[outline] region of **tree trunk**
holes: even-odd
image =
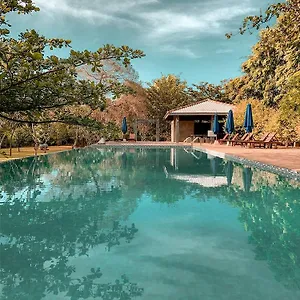
[[[0,141],[0,150],[2,148],[2,144],[6,136],[6,134],[3,134],[3,135]]]
[[[12,140],[10,140],[10,144],[9,155],[11,158],[12,154]]]
[[[37,156],[38,148],[38,143],[35,143],[34,148],[34,155]]]
[[[78,130],[79,130],[77,126],[75,134],[75,138],[74,142],[72,146],[72,150],[73,149],[77,146],[78,140]]]
[[[34,140],[34,155],[37,156],[38,146],[39,148],[39,143],[38,139],[36,135],[36,131],[35,130],[34,125],[33,123],[31,127],[32,131],[32,135]]]
[[[16,129],[15,127],[12,131],[11,136],[10,134],[9,149],[9,155],[11,158],[12,154],[12,145],[13,137]]]

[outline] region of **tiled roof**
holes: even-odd
[[[184,115],[209,115],[217,113],[218,114],[227,114],[230,109],[234,110],[234,105],[232,105],[221,102],[210,100],[205,100],[192,105],[191,105],[167,112],[167,113],[164,118],[168,118],[169,116]]]

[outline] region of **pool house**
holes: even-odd
[[[171,121],[171,142],[182,142],[189,137],[215,137],[214,133],[212,132],[214,115],[217,114],[219,121],[221,130],[223,131],[223,126],[227,116],[229,109],[234,110],[234,105],[232,105],[221,102],[210,100],[203,100],[205,101],[198,102],[191,105],[179,108],[174,110],[168,111],[164,118],[167,120]]]

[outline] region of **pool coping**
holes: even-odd
[[[236,155],[228,154],[221,152],[204,148],[205,147],[193,146],[192,149],[203,152],[210,155],[224,159],[226,159],[230,160],[234,162],[240,163],[244,165],[257,168],[262,170],[265,171],[273,173],[295,180],[300,181],[300,173],[287,168],[284,168],[269,164],[263,163],[258,161],[245,158]]]
[[[147,143],[143,144],[136,143],[138,144],[132,143],[125,143],[111,144],[107,143],[109,144],[94,144],[86,147],[108,148],[112,147],[115,148],[188,148],[192,149],[193,147],[190,145],[172,144],[145,144]]]

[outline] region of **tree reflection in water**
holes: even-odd
[[[82,277],[78,277],[75,266],[69,263],[69,258],[88,255],[90,249],[100,245],[105,245],[107,252],[124,241],[130,243],[138,231],[134,224],[127,226],[117,220],[127,218],[128,211],[120,200],[121,191],[118,185],[112,186],[111,180],[99,173],[99,163],[103,162],[103,157],[99,157],[89,154],[83,157],[79,157],[74,153],[67,153],[61,156],[48,156],[3,164],[0,169],[1,177],[2,204],[0,208],[1,228],[1,238],[0,251],[1,255],[0,284],[2,288],[2,299],[39,300],[50,294],[56,295],[61,294],[70,299],[85,299],[91,297],[99,299],[131,299],[142,294],[144,290],[133,283],[124,275],[113,283],[105,283],[105,276],[98,267],[92,268],[89,273]],[[136,205],[135,201],[131,200],[129,213]]]
[[[124,275],[113,283],[107,283],[101,269],[95,266],[83,277],[78,275],[74,265],[69,263],[70,258],[88,255],[90,250],[100,245],[105,245],[107,252],[123,242],[131,243],[138,231],[134,224],[126,226],[124,222],[136,209],[142,196],[149,195],[154,202],[163,202],[169,204],[185,199],[188,194],[198,198],[200,202],[216,198],[240,209],[240,220],[249,234],[249,241],[255,248],[256,259],[267,261],[277,280],[283,283],[287,288],[300,290],[300,183],[289,181],[279,176],[215,158],[207,158],[205,154],[196,157],[179,150],[176,155],[176,163],[170,156],[170,149],[157,150],[133,149],[104,149],[90,148],[3,164],[0,168],[1,188],[0,200],[1,234],[1,269],[0,284],[2,288],[3,299],[39,300],[49,295],[62,294],[71,299],[97,298],[102,299],[130,299],[143,295],[143,288],[133,283]],[[225,184],[207,186],[184,181],[175,180],[170,176],[172,172],[177,175],[186,175],[199,176],[203,183],[203,178],[225,178]]]
[[[238,164],[234,164],[233,184],[226,187],[225,186],[202,190],[202,193],[219,199],[231,205],[240,209],[240,215],[239,220],[243,224],[246,231],[249,232],[249,243],[253,245],[255,250],[255,258],[258,260],[266,260],[276,279],[289,289],[300,290],[300,182],[288,180],[280,176],[248,167],[243,167]],[[229,169],[228,161],[225,165],[225,172]]]

